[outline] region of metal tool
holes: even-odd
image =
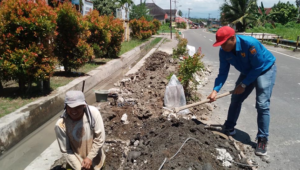
[[[182,110],[192,107],[203,104],[210,102],[210,100],[208,99],[203,101],[202,101],[191,104],[184,106],[179,107],[175,107],[173,111],[176,113]],[[233,93],[234,90],[227,92],[217,96],[216,99],[218,99],[229,95]]]

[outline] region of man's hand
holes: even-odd
[[[240,85],[238,85],[235,89],[233,93],[234,94],[242,94],[245,90],[245,88],[244,88]]]
[[[92,162],[89,158],[85,158],[82,163],[82,168],[88,170],[91,168]]]
[[[206,98],[211,100],[209,101],[212,102],[216,101],[217,91],[213,90],[213,92]]]

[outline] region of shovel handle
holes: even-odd
[[[207,98],[206,100],[198,102],[184,106],[179,107],[175,107],[174,112],[175,110],[175,114],[176,113],[182,110],[192,107],[206,103],[210,102],[209,98],[208,100]],[[229,95],[233,93],[234,90],[227,92],[217,96],[216,99],[218,99]]]

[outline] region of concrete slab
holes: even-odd
[[[40,169],[46,170],[50,169],[54,162],[62,157],[62,153],[60,151],[59,146],[57,141],[54,141],[45,151],[32,162],[24,169],[27,170],[42,170]]]

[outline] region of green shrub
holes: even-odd
[[[89,37],[87,42],[90,44],[93,44],[94,49],[94,53],[97,58],[106,57],[113,58],[117,57],[119,52],[120,52],[121,46],[122,40],[123,42],[124,32],[123,23],[118,19],[114,19],[114,17],[112,16],[99,16],[99,12],[96,10],[94,10],[85,15],[84,20],[88,22],[89,24],[89,29],[91,33],[91,36]]]
[[[132,30],[132,35],[134,38],[141,39],[146,39],[150,37],[151,37],[152,33],[152,30],[153,24],[150,23],[152,22],[148,22],[144,17],[140,18],[139,20],[135,19],[130,21],[130,26]]]
[[[57,24],[58,28],[57,29],[58,35],[55,42],[55,49],[54,51],[61,65],[63,65],[66,72],[71,72],[71,69],[77,69],[84,65],[89,59],[90,61],[93,54],[93,50],[90,46],[86,41],[90,34],[88,27],[88,22],[84,21],[82,16],[76,9],[69,1],[65,1],[63,4],[59,4],[56,10],[58,16],[57,20]]]
[[[198,83],[194,78],[194,74],[202,69],[204,69],[204,65],[202,61],[201,60],[204,56],[204,55],[198,52],[193,55],[195,56],[184,56],[183,59],[185,59],[181,62],[180,62],[178,75],[178,79],[182,84],[185,90],[186,92],[190,84],[189,83],[190,81],[197,85]]]
[[[56,59],[53,54],[52,40],[55,36],[56,21],[57,15],[50,6],[48,6],[44,0],[3,0],[0,6],[0,80],[6,80],[13,79],[19,82],[19,86],[22,91],[27,83],[30,87],[33,81],[50,79],[49,78],[53,72]]]

